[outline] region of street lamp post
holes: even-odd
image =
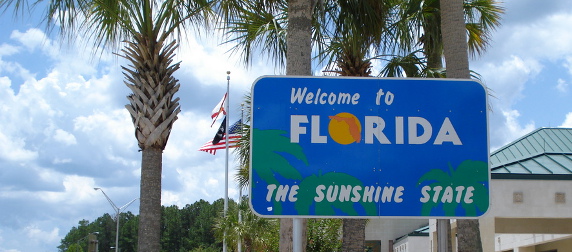
[[[126,208],[136,200],[140,198],[136,198],[132,200],[123,206],[121,207],[117,207],[113,202],[106,194],[101,188],[94,188],[95,191],[100,190],[106,198],[115,211],[116,215],[116,231],[115,250],[117,252],[119,252],[119,214]]]

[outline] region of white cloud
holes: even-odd
[[[530,132],[536,128],[534,122],[530,122],[523,126],[517,120],[520,115],[517,110],[509,110],[507,111],[502,111],[502,117],[504,120],[498,125],[494,125],[490,127],[490,132],[492,141],[491,144],[491,151],[498,148],[513,141],[518,138]]]
[[[212,186],[218,186],[219,184],[219,180],[212,178],[210,178],[209,180],[208,178],[207,185]]]
[[[15,46],[8,44],[2,43],[4,44],[0,44],[0,58],[1,60],[2,56],[7,56],[15,54],[19,52],[19,48]]]
[[[74,135],[61,129],[57,129],[55,132],[54,139],[58,142],[62,143],[66,145],[73,145],[78,144]]]
[[[562,65],[572,77],[572,44],[568,43],[572,38],[572,33],[568,26],[572,21],[572,13],[567,1],[554,1],[539,8],[530,8],[531,1],[509,1],[503,4],[506,8],[506,13],[501,21],[502,25],[493,34],[491,45],[483,56],[471,62],[471,68],[483,76],[485,84],[492,90],[495,97],[490,99],[494,111],[489,116],[491,141],[491,147],[499,147],[529,132],[539,125],[548,126],[550,122],[549,116],[535,116],[539,113],[546,113],[538,106],[529,106],[529,101],[540,102],[558,91],[560,95],[551,100],[553,106],[560,101],[564,101],[568,95],[569,81],[566,75],[562,75]],[[545,85],[544,89],[547,93],[542,97],[533,97],[540,85]],[[557,79],[556,83],[550,84],[552,78]],[[535,13],[534,17],[525,13]],[[519,117],[522,111],[523,117]],[[526,115],[527,120],[522,119]]]
[[[32,161],[38,157],[38,153],[36,151],[32,150],[26,148],[24,139],[20,138],[11,138],[0,131],[0,147],[0,159],[7,160],[13,162]]]
[[[0,235],[2,239],[0,251],[47,251],[55,249],[61,238],[60,229],[66,233],[72,225],[81,219],[92,219],[108,211],[109,207],[104,197],[92,189],[96,185],[109,187],[108,193],[119,201],[139,195],[135,185],[139,181],[133,171],[138,169],[138,158],[133,135],[133,127],[129,116],[123,107],[126,88],[122,85],[120,72],[117,61],[108,66],[107,55],[103,56],[104,60],[98,65],[89,60],[89,48],[69,47],[64,51],[44,36],[40,30],[30,29],[24,32],[12,32],[12,38],[17,44],[2,44],[2,48],[8,49],[2,53],[18,62],[8,62],[0,57],[0,151],[0,161],[2,168],[0,200],[5,218],[0,224]],[[37,77],[24,68],[33,63],[41,71]],[[85,119],[85,123],[95,123],[90,127],[82,124],[76,131],[74,118]],[[25,62],[19,58],[37,56],[38,62]]]
[[[507,138],[511,139],[515,139],[526,134],[531,131],[535,129],[534,122],[529,123],[523,127],[518,124],[516,120],[520,115],[518,111],[514,110],[510,111],[506,111],[502,113],[506,118],[505,124],[509,131],[510,132],[514,135]]]
[[[51,203],[55,203],[72,206],[78,204],[86,202],[93,198],[98,193],[92,189],[97,186],[95,186],[95,182],[93,178],[74,175],[65,175],[63,179],[62,183],[64,187],[64,191],[58,192],[44,192],[41,197],[43,201]]]
[[[568,69],[568,72],[571,76],[572,74],[572,56],[569,56],[565,58],[565,62],[564,62],[563,66]]]
[[[567,41],[572,41],[572,34],[569,30],[568,24],[572,23],[572,16],[568,13],[560,13],[546,16],[539,19],[534,19],[533,23],[527,22],[523,22],[503,24],[494,37],[497,47],[490,49],[491,53],[495,55],[505,55],[508,53],[520,53],[529,58],[541,58],[553,60],[572,54],[572,45]]]
[[[526,81],[538,74],[542,68],[542,65],[535,60],[530,59],[526,60],[516,55],[512,55],[500,63],[488,63],[476,70],[478,72],[484,76],[484,84],[494,93],[492,94],[496,97],[491,100],[496,103],[496,107],[507,108],[511,106],[516,102],[523,97],[521,92],[524,90]]]
[[[118,108],[110,111],[95,111],[93,114],[76,117],[73,121],[73,128],[76,133],[84,136],[91,146],[97,146],[97,150],[99,157],[111,162],[110,164],[119,165],[126,168],[137,169],[139,160],[136,154],[138,149],[137,142],[134,135],[134,128],[129,114],[127,110]],[[113,170],[114,173],[122,173],[126,170],[120,169],[114,169],[110,167],[106,169]]]
[[[46,36],[44,32],[36,28],[32,28],[23,33],[17,30],[13,31],[9,38],[16,40],[25,46],[28,50],[33,51],[37,49],[37,48],[44,49],[46,46],[49,47],[51,42]]]
[[[230,55],[227,51],[232,47],[227,44],[221,44],[211,37],[207,37],[198,39],[190,35],[188,40],[181,43],[180,50],[177,54],[176,58],[182,61],[180,70],[181,74],[190,75],[199,80],[202,85],[211,86],[226,86],[226,72],[231,70],[231,82],[234,87],[239,87],[242,89],[248,89],[254,80],[258,77],[265,74],[277,74],[272,64],[266,64],[266,62],[254,62],[253,66],[249,70],[245,70],[243,65],[240,64],[241,60],[237,54]],[[196,60],[187,60],[189,59],[198,59]]]
[[[50,243],[59,241],[59,230],[58,228],[54,228],[51,230],[45,231],[36,226],[28,226],[30,227],[26,227],[26,231],[28,238],[34,241],[50,242]]]
[[[12,74],[25,80],[30,79],[35,77],[35,75],[31,73],[30,72],[30,71],[24,68],[21,64],[13,62],[8,62],[2,61],[0,58],[0,73]],[[4,78],[6,77],[1,77]]]
[[[558,79],[557,81],[557,85],[555,87],[559,92],[563,93],[567,93],[569,85],[566,81],[562,79]]]
[[[571,112],[567,114],[563,123],[558,127],[561,127],[572,128],[572,112]]]
[[[161,199],[162,205],[170,206],[171,205],[177,205],[179,206],[184,205],[180,200],[179,193],[177,192],[167,191],[163,190],[162,192]]]
[[[499,147],[521,136],[522,132],[526,132],[534,128],[534,121],[521,126],[518,119],[520,115],[518,111],[513,107],[525,98],[524,93],[528,81],[535,78],[541,71],[543,67],[536,59],[528,58],[524,58],[518,55],[509,55],[500,61],[475,62],[473,69],[483,76],[483,83],[490,91],[489,102],[493,110],[489,115],[491,148]]]
[[[117,109],[110,111],[96,111],[92,114],[86,116],[84,115],[76,117],[73,121],[74,131],[80,132],[89,135],[91,141],[99,143],[107,142],[116,143],[129,148],[133,146],[134,132],[132,123],[128,112],[124,109]]]

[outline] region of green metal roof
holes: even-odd
[[[396,242],[406,237],[417,236],[429,236],[429,234],[430,230],[428,224],[427,226],[423,226],[405,235],[399,237],[395,239],[395,243]]]
[[[490,157],[491,171],[493,173],[535,174],[572,174],[572,128],[539,128],[515,141],[493,152]]]

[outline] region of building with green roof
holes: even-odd
[[[572,128],[539,128],[509,144],[492,152],[490,158],[491,180],[491,207],[489,212],[480,220],[483,243],[488,245],[487,251],[491,251],[494,243],[494,251],[532,252],[541,251],[572,251]]]

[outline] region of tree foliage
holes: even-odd
[[[87,251],[88,245],[88,241],[87,236],[92,233],[95,233],[98,241],[99,252],[115,251],[110,248],[115,246],[116,222],[114,217],[106,213],[91,222],[87,220],[82,220],[78,222],[78,226],[72,227],[71,229],[61,241],[58,247],[58,251]],[[120,213],[120,235],[119,244],[122,251],[136,251],[138,217],[130,212]]]
[[[175,205],[169,206],[162,206],[161,231],[161,251],[168,252],[213,252],[222,250],[223,232],[227,230],[227,240],[230,251],[236,251],[237,245],[240,239],[244,251],[278,251],[279,233],[278,219],[267,219],[256,216],[248,206],[248,198],[243,199],[240,205],[233,200],[229,200],[229,208],[226,219],[223,215],[224,202],[222,198],[210,203],[204,200],[200,200],[192,204],[188,204],[181,208]],[[64,252],[81,252],[88,251],[88,238],[89,233],[95,233],[98,241],[98,252],[114,252],[116,223],[114,217],[106,213],[91,222],[87,220],[80,220],[77,226],[72,227],[60,243],[57,251]],[[307,251],[340,251],[341,247],[341,219],[313,219],[308,221],[308,240]],[[122,252],[137,252],[138,224],[138,216],[130,212],[120,214],[120,226],[119,247]],[[238,214],[239,209],[241,213],[241,221],[239,221]]]
[[[342,244],[342,240],[340,238],[340,231],[342,227],[342,219],[309,219],[308,222],[307,251],[322,252],[326,252],[341,251]]]
[[[162,206],[161,231],[161,251],[169,252],[190,251],[220,251],[222,248],[222,243],[216,241],[214,237],[213,225],[215,218],[218,218],[223,208],[222,198],[212,203],[202,200],[181,208],[177,206]],[[78,225],[72,228],[61,241],[58,247],[59,251],[87,251],[87,235],[91,233],[97,233],[98,247],[100,252],[111,252],[115,250],[110,247],[115,247],[116,224],[115,218],[106,213],[92,222],[85,220],[79,221]],[[137,251],[138,228],[138,221],[139,217],[130,212],[120,213],[120,227],[119,246],[120,250],[124,252]]]

